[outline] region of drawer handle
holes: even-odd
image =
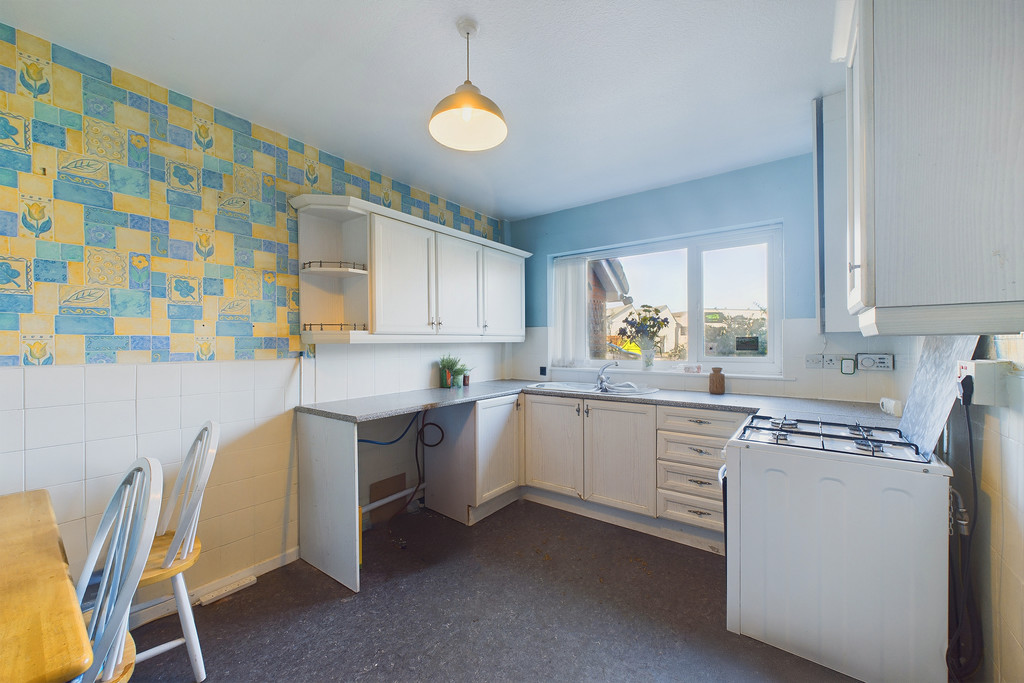
[[[687,512],[688,512],[699,517],[710,516],[712,513],[701,510],[688,509]]]
[[[707,420],[692,418],[691,417],[688,421],[695,424],[700,424],[702,425],[711,424],[711,421]]]
[[[708,481],[701,480],[690,478],[688,480],[689,482],[698,486],[709,486],[713,484]]]
[[[702,448],[690,446],[690,450],[702,455],[712,456],[714,454],[710,451]]]

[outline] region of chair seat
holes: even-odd
[[[139,582],[140,587],[156,583],[167,579],[186,570],[194,565],[198,559],[201,549],[201,543],[199,537],[195,538],[192,550],[185,558],[176,557],[171,566],[166,568],[162,566],[174,537],[174,531],[155,537],[143,574]]]

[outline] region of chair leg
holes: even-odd
[[[192,610],[185,581],[182,573],[178,573],[171,578],[176,601],[177,609],[196,682],[200,683],[206,679],[205,667],[198,636],[195,626]]]

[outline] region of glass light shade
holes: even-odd
[[[492,148],[501,143],[507,137],[507,127],[500,109],[493,101],[481,94],[479,89],[468,80],[457,88],[455,92],[441,100],[434,109],[428,126],[431,136],[438,142],[447,147],[462,151],[480,151]]]

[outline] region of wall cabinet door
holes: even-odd
[[[434,334],[436,319],[433,304],[435,299],[434,286],[435,245],[433,232],[386,217],[373,215],[372,220],[372,234],[371,275],[373,306],[373,332],[379,334]]]
[[[1020,130],[1021,110],[1018,84],[1024,81],[1024,42],[1020,39],[1024,18],[1024,2],[857,0],[847,58],[848,140],[850,180],[848,304],[864,334],[982,334],[1013,333],[1024,330],[1024,291],[1020,180],[1024,175],[1024,158],[1017,144],[996,142]]]
[[[656,407],[651,405],[606,401],[586,401],[584,412],[584,499],[653,517],[656,509]]]
[[[520,395],[516,395],[478,401],[476,405],[477,440],[476,449],[476,488],[475,505],[479,505],[519,486],[520,482],[519,416]]]
[[[525,277],[524,259],[516,255],[485,248],[483,252],[484,295],[483,306],[483,335],[525,335],[524,299]]]
[[[481,310],[482,306],[482,262],[484,246],[442,234],[435,234],[436,262],[436,321],[438,334],[463,335],[478,335],[483,333]]]
[[[583,399],[537,395],[526,395],[526,485],[582,497],[584,461],[583,456],[583,433],[582,418]]]

